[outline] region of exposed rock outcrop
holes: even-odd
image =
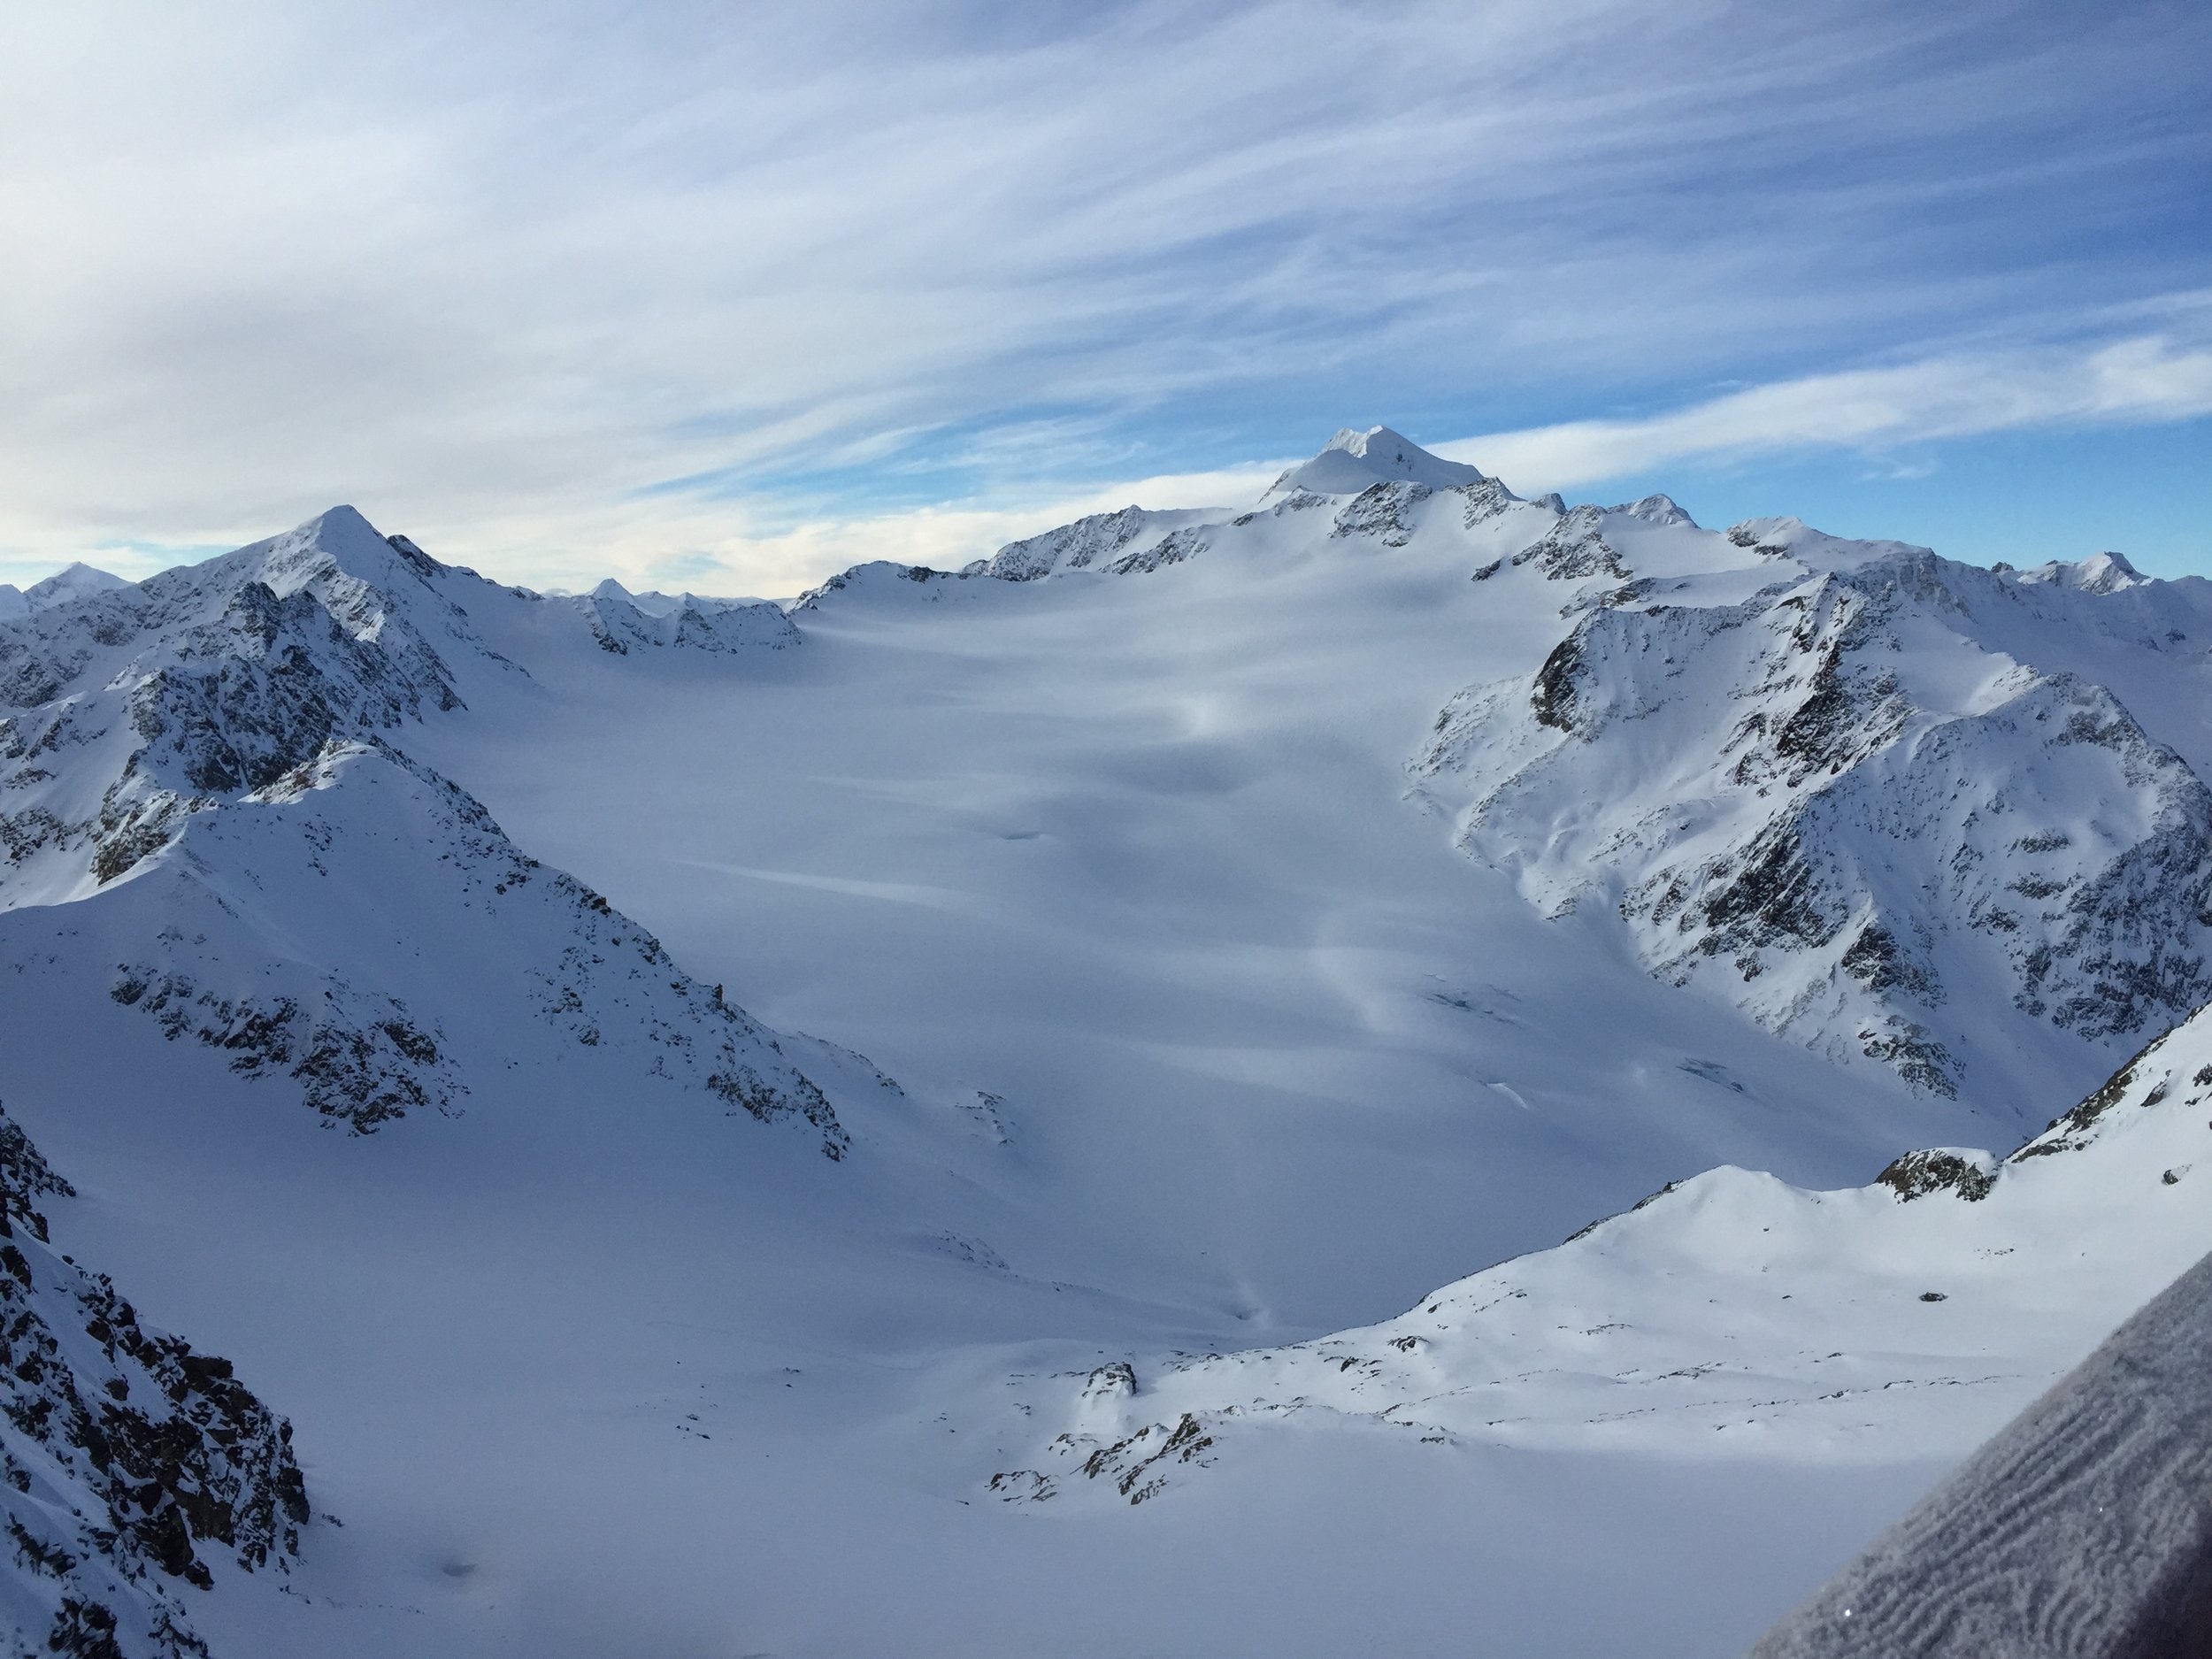
[[[189,1593],[211,1585],[211,1562],[229,1561],[243,1571],[283,1573],[298,1553],[309,1511],[304,1482],[291,1448],[291,1429],[238,1380],[229,1363],[146,1325],[112,1284],[55,1252],[40,1202],[71,1193],[12,1120],[0,1112],[0,1652],[111,1655],[116,1659],[205,1659],[209,1649],[191,1628]]]

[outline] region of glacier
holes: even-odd
[[[121,1548],[81,1567],[125,1623],[171,1616],[216,1654],[1448,1653],[1734,1652],[2206,1249],[2206,930],[2212,927],[2212,586],[2144,579],[2117,557],[1995,571],[1769,518],[1711,531],[1663,495],[1613,507],[1534,499],[1382,428],[1342,434],[1248,508],[1126,508],[937,570],[864,564],[787,603],[504,586],[340,507],[269,541],[131,585],[82,572],[0,604],[0,1102],[69,1190],[39,1189],[51,1326],[83,1262],[288,1422],[309,1509],[255,1571],[214,1559],[202,1584]],[[16,1579],[49,1618],[60,1592],[19,1559]]]

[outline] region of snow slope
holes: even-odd
[[[1663,496],[1609,509],[1530,501],[1383,431],[1342,436],[1248,511],[1104,514],[949,572],[864,565],[784,608],[619,590],[541,596],[447,566],[346,509],[220,559],[0,622],[0,1087],[81,1195],[46,1203],[56,1240],[229,1356],[291,1420],[318,1510],[284,1594],[222,1578],[191,1609],[218,1653],[1450,1653],[1478,1617],[1502,1653],[1721,1652],[1754,1636],[2003,1417],[2010,1383],[1939,1388],[1986,1345],[2017,1376],[2080,1356],[2191,1226],[2186,1180],[2129,1211],[2139,1248],[2047,1263],[2054,1317],[2014,1348],[1968,1297],[1957,1215],[2088,1217],[2129,1181],[2007,1175],[1984,1202],[1851,1192],[1906,1145],[2008,1145],[2102,1078],[2190,995],[2198,765],[2206,764],[2202,585],[2139,582],[2116,565],[1987,573],[1778,521],[1709,533]],[[1619,830],[1669,802],[1696,807],[1699,859],[1738,858],[1790,812],[1833,933],[1773,940],[1747,986],[1733,944],[1676,963],[1627,894],[1688,851]],[[1755,1364],[1694,1397],[1655,1378],[1651,1423],[1607,1426],[1594,1365],[1693,1370],[1731,1354],[1719,1317],[1764,1227],[1794,1240],[1808,1288],[1763,1317]],[[1484,1263],[1511,1259],[1510,1331],[1464,1352],[1312,1348]],[[1853,734],[1816,776],[1735,781],[1737,722],[1788,727],[1832,655]],[[1071,1471],[1056,1435],[1173,1438],[1187,1408],[1202,1426],[1154,1497]],[[1447,1439],[1393,1432],[1306,1374],[1343,1364]],[[1572,685],[1579,734],[1535,718],[1548,662],[1613,629]],[[1859,1035],[1893,1017],[1934,1033],[1947,1091]],[[1862,1393],[1840,1419],[1804,1359],[1832,1320]],[[1501,1354],[1551,1375],[1507,1387],[1519,1428],[1471,1416]],[[1687,635],[1678,677],[1649,670],[1674,611],[1744,619]],[[1671,1180],[1672,1195],[1548,1256],[1526,1254]],[[1996,795],[2066,849],[2018,849],[1987,828]],[[1878,925],[1926,982],[1852,972]],[[2016,906],[2020,955],[1970,925],[1991,904]],[[1761,998],[1783,981],[1824,990],[1786,1020]],[[1670,1521],[1686,1502],[1712,1517],[1717,1556]],[[1916,814],[1875,811],[1892,774],[1916,779]],[[1002,1502],[1020,1470],[1053,1483],[1054,1502]],[[2000,1275],[1989,1309],[2035,1305]],[[1583,1594],[1594,1560],[1622,1594]]]
[[[1115,1363],[1073,1381],[1032,1382],[1018,1409],[1051,1432],[1033,1467],[995,1472],[992,1487],[1010,1501],[1141,1502],[1215,1463],[1264,1456],[1270,1437],[1320,1433],[1402,1437],[1450,1455],[1479,1443],[1563,1450],[1874,1461],[1955,1453],[2042,1393],[2126,1315],[2212,1249],[2212,1211],[2200,1188],[2212,1175],[2212,1010],[2155,1041],[2093,1094],[2001,1161],[1978,1149],[1937,1149],[1904,1155],[1864,1188],[1809,1192],[1759,1172],[1724,1167],[1668,1187],[1629,1212],[1595,1223],[1559,1248],[1519,1258],[1436,1290],[1397,1319],[1284,1348],[1200,1358],[1167,1355]]]

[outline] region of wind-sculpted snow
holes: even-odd
[[[1467,792],[1460,844],[1515,876],[1530,899],[1555,916],[1593,901],[1617,909],[1653,972],[1733,1002],[1767,1026],[1835,1056],[1875,1058],[1921,1090],[1953,1094],[1976,1048],[2001,1045],[2006,1025],[2033,1018],[2093,1041],[2138,1035],[2181,1016],[2212,994],[2205,949],[2212,916],[2212,796],[2176,752],[2150,739],[2108,690],[2064,672],[2042,672],[1980,644],[1957,588],[1993,580],[1908,549],[1837,569],[1782,568],[1747,599],[1706,598],[1697,582],[1645,582],[1583,616],[1532,678],[1471,687],[1447,706],[1416,771]],[[1545,539],[1553,549],[1583,549],[1577,570],[1609,574],[1578,508]]]
[[[40,1202],[73,1190],[50,1170],[19,1127],[0,1111],[0,1652],[138,1659],[205,1659],[210,1649],[194,1632],[187,1593],[211,1586],[211,1563],[285,1572],[299,1552],[300,1529],[309,1519],[305,1485],[291,1448],[291,1430],[237,1379],[227,1362],[146,1325],[111,1283],[55,1252]]]
[[[1971,1459],[1745,1655],[1747,1659],[1947,1659],[2000,1654],[2009,1659],[2176,1659],[2205,1653],[2212,1634],[2212,1256],[2207,1257],[2138,1312],[2079,1367],[1978,1450]]]
[[[1864,1189],[1812,1193],[1743,1169],[1723,1168],[1676,1184],[1550,1250],[1509,1262],[1437,1291],[1397,1319],[1286,1348],[1201,1356],[1171,1353],[1118,1363],[1116,1387],[1054,1377],[1019,1384],[1025,1420],[1059,1431],[1033,1442],[1033,1463],[994,1473],[988,1489],[1007,1501],[1141,1502],[1217,1463],[1265,1457],[1275,1436],[1325,1432],[1394,1437],[1448,1452],[1487,1443],[1548,1449],[1874,1461],[1962,1453],[2078,1362],[2121,1317],[2212,1247],[2212,1210],[2197,1189],[2212,1173],[2212,1009],[2148,1047],[2103,1087],[2001,1162],[1973,1148],[1908,1153]]]

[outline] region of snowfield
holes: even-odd
[[[41,1652],[67,1594],[129,1655],[951,1655],[1734,1653],[2211,1243],[2212,997],[2212,585],[2144,580],[2118,558],[1993,572],[1775,519],[1706,531],[1663,495],[1611,509],[1531,500],[1381,428],[1343,434],[1246,509],[1105,513],[943,572],[867,564],[787,604],[623,591],[545,596],[486,580],[340,507],[280,537],[133,586],[79,570],[0,601],[0,1101],[23,1138],[6,1214],[52,1242],[18,1278],[76,1399],[137,1406],[150,1363],[86,1346],[81,1270],[234,1371],[254,1434],[290,1433],[239,1500],[281,1513],[295,1455],[303,1516],[240,1561],[183,1463],[111,1492],[75,1418],[0,1423],[39,1540],[0,1574],[17,1649]],[[142,1548],[123,1522],[175,1511],[190,1550]]]

